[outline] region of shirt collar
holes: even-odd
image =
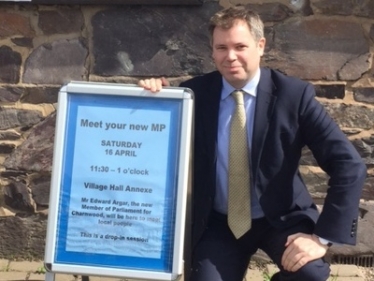
[[[241,90],[242,90],[246,93],[251,95],[256,98],[257,93],[257,89],[259,82],[261,74],[261,72],[260,68],[259,68],[255,75]],[[222,91],[221,100],[223,100],[227,98],[233,91],[238,89],[236,89],[230,85],[224,77],[222,77],[223,87]]]

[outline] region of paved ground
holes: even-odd
[[[40,281],[45,280],[46,276],[44,270],[43,262],[10,261],[2,259],[0,259],[0,281],[21,281],[25,280],[32,281]],[[331,276],[329,281],[372,281],[372,278],[365,277],[364,271],[360,268],[354,265],[331,265]],[[266,275],[270,276],[278,270],[274,265],[268,265],[261,269],[253,269],[249,268],[246,276],[245,281],[267,281]],[[55,281],[81,281],[81,276],[76,276],[68,274],[54,274]],[[92,276],[88,279],[91,281],[131,281],[123,278],[111,278]]]

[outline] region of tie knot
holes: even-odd
[[[243,91],[239,90],[235,90],[231,95],[232,95],[238,105],[243,105],[244,103]]]

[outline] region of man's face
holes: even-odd
[[[264,52],[265,44],[265,37],[256,42],[252,35],[246,22],[238,19],[230,29],[215,28],[213,33],[212,42],[213,53],[212,54],[215,64],[218,70],[229,83],[235,88],[239,89],[252,79],[259,67],[260,63],[260,59]]]

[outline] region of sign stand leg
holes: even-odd
[[[45,275],[45,281],[55,281],[55,274],[51,272],[46,272]]]

